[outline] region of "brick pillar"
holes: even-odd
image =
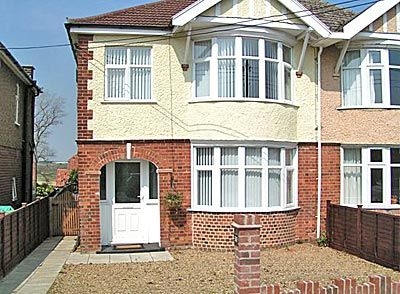
[[[234,249],[235,255],[234,278],[234,293],[241,294],[260,293],[260,234],[261,224],[259,216],[251,214],[236,214],[234,217],[234,222],[232,225],[234,228]]]

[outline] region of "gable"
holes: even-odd
[[[381,16],[366,27],[365,27],[363,31],[365,32],[386,33],[400,33],[400,4],[398,4],[386,12]]]

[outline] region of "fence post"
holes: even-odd
[[[234,294],[255,293],[261,293],[260,282],[260,234],[261,224],[259,216],[252,214],[236,214],[234,217],[234,222],[232,225],[234,228],[234,241],[235,255],[234,278]]]
[[[357,205],[357,221],[356,225],[357,237],[357,249],[359,254],[361,254],[362,250],[362,205]]]
[[[326,213],[326,231],[328,243],[329,245],[331,242],[331,211],[330,207],[331,203],[331,200],[327,200]]]

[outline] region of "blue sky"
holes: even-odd
[[[148,0],[26,0],[22,1],[8,0],[0,0],[0,5],[2,14],[0,20],[0,40],[7,48],[60,44],[67,44],[68,40],[64,25],[67,17],[80,17],[94,15],[154,1]],[[62,125],[55,127],[49,138],[50,145],[56,152],[55,161],[65,161],[76,152],[76,98],[75,75],[75,63],[70,47],[60,47],[60,48],[25,50],[9,49],[21,65],[34,65],[36,69],[35,78],[45,91],[64,98],[66,116]],[[346,6],[369,2],[364,0],[346,4]],[[346,0],[331,0],[330,3],[341,3]]]

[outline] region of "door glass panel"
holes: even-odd
[[[100,171],[101,172],[100,177],[100,200],[106,200],[106,166],[103,166]]]
[[[371,168],[371,203],[383,203],[383,185],[382,187],[383,179],[383,169],[379,168]]]
[[[382,162],[382,150],[380,149],[371,149],[370,152],[370,161],[373,162]]]
[[[399,195],[400,189],[400,167],[392,167],[391,170],[391,204],[400,204],[400,193]]]
[[[138,197],[140,194],[140,163],[115,163],[115,203],[140,203],[140,198]]]
[[[157,169],[156,167],[153,163],[149,162],[149,199],[158,199],[158,184]]]

